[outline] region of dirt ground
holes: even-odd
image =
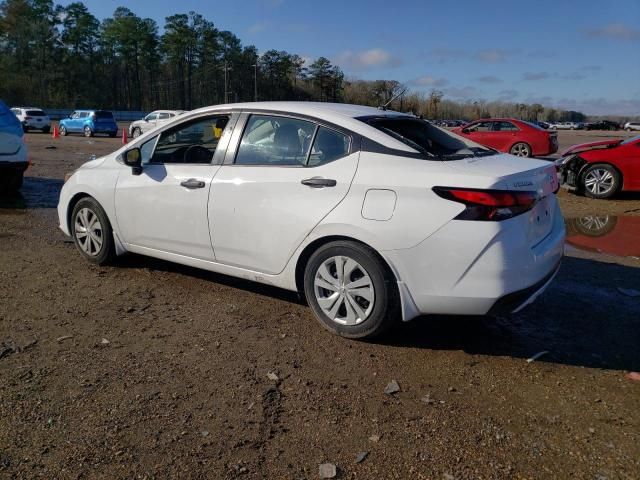
[[[555,282],[536,303],[518,314],[501,318],[425,317],[401,326],[384,340],[370,343],[345,340],[324,332],[295,294],[139,256],[123,256],[113,268],[88,265],[57,229],[56,203],[63,177],[94,154],[103,155],[120,146],[119,139],[70,137],[53,140],[48,135],[28,133],[32,161],[22,193],[0,201],[0,478],[195,479],[317,479],[320,463],[337,464],[339,478],[362,479],[640,479],[640,383],[627,379],[627,372],[640,370],[640,299],[627,289],[640,290],[640,253],[623,257],[571,249]],[[565,216],[640,216],[640,195],[626,195],[612,201],[592,201],[561,190],[559,196]],[[559,132],[561,147],[611,133]],[[401,391],[391,396],[383,392],[390,380],[397,380]],[[549,352],[529,364],[526,359],[543,350]]]

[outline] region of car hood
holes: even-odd
[[[590,150],[598,149],[611,148],[619,145],[624,139],[611,139],[603,141],[596,142],[586,143],[575,145],[562,152],[561,156],[566,156],[570,154],[574,154]]]

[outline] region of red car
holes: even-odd
[[[454,132],[475,142],[500,151],[522,157],[545,156],[555,153],[558,149],[557,133],[546,130],[536,125],[524,121],[507,118],[494,118],[477,120],[464,126],[453,129]]]
[[[562,158],[556,162],[559,171],[560,181],[593,198],[609,198],[619,191],[640,191],[640,136],[627,139],[617,139],[576,145],[571,147],[562,153]]]

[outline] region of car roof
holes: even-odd
[[[374,107],[348,104],[317,102],[306,102],[275,101],[271,102],[255,102],[224,104],[205,107],[186,113],[190,116],[210,112],[215,112],[221,110],[246,110],[261,111],[267,113],[277,113],[309,116],[344,127],[356,133],[367,137],[387,147],[410,152],[416,152],[412,148],[364,122],[357,119],[363,117],[412,117],[408,114],[388,110],[382,110]]]
[[[183,113],[187,111],[183,110],[169,110],[164,109],[160,110],[155,110],[149,113]]]

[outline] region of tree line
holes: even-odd
[[[1,0],[0,5],[0,98],[12,105],[34,105],[45,108],[70,108],[91,107],[108,109],[149,111],[160,108],[191,109],[214,104],[257,100],[301,100],[342,102],[379,106],[397,97],[391,107],[433,119],[471,119],[483,116],[505,116],[536,120],[562,121],[586,119],[582,113],[557,110],[540,105],[477,101],[457,102],[445,98],[442,92],[434,90],[429,93],[408,92],[400,82],[393,80],[368,81],[346,78],[342,70],[325,57],[309,60],[285,51],[270,50],[260,53],[254,45],[244,45],[233,32],[218,29],[213,22],[194,12],[166,16],[162,31],[153,19],[141,18],[128,8],[119,6],[109,18],[99,21],[81,1],[59,6],[51,0]]]

